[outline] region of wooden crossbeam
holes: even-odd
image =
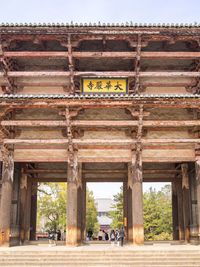
[[[137,140],[135,139],[85,139],[72,139],[73,144],[81,145],[85,144],[86,145],[101,144],[99,145],[106,144],[127,145],[129,145],[136,144]],[[68,144],[68,139],[61,139],[4,139],[3,142],[5,144]],[[141,139],[141,143],[146,144],[167,144],[172,143],[170,144],[182,143],[191,144],[200,143],[200,139],[169,139],[165,138],[167,139]]]
[[[5,57],[18,58],[67,58],[68,56],[68,52],[64,52],[50,51],[46,52],[40,51],[5,51],[4,53]],[[191,59],[200,58],[200,52],[141,52],[141,58],[154,58],[163,59],[161,58],[170,59]],[[73,51],[72,56],[76,58],[132,58],[136,57],[137,52],[86,52]]]
[[[65,127],[67,126],[67,122],[62,120],[55,121],[39,120],[2,120],[4,121],[0,121],[0,125],[5,126],[12,126],[31,127],[35,127],[39,126],[48,127]],[[95,121],[85,120],[75,120],[71,122],[71,126],[82,127],[134,127],[138,126],[138,122],[133,120],[125,121],[99,121],[93,120]],[[200,126],[200,120],[175,121],[161,121],[157,120],[159,121],[143,121],[143,126],[146,127],[191,127]]]
[[[68,71],[8,71],[7,73],[8,77],[68,77],[70,76],[70,72]],[[136,73],[132,71],[104,71],[106,72],[98,71],[74,71],[74,75],[76,76],[99,77],[135,77]],[[173,72],[166,71],[160,72],[156,71],[154,72],[141,72],[138,74],[140,78],[145,77],[170,77],[174,78],[179,77],[200,77],[200,72],[177,72],[173,71]],[[4,77],[4,73],[0,71],[0,77]]]

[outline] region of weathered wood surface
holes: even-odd
[[[81,145],[86,144],[86,145],[95,144],[114,144],[131,145],[137,142],[137,140],[135,139],[85,139],[74,139],[71,141],[75,144]],[[68,139],[62,138],[64,139],[4,139],[3,142],[5,144],[66,144],[68,143]],[[196,143],[200,143],[200,139],[172,139],[167,138],[165,139],[141,139],[141,143],[146,144],[150,144],[150,143],[154,144],[158,143],[165,144],[189,143],[187,144]]]
[[[68,56],[68,52],[62,52],[50,51],[46,52],[42,51],[5,51],[4,54],[5,57],[20,58],[67,58]],[[132,58],[136,57],[136,52],[94,52],[73,51],[72,56],[76,58]],[[200,58],[200,52],[141,52],[141,58],[156,58],[161,59],[159,58],[172,59],[191,59]]]
[[[39,126],[52,127],[63,127],[67,126],[67,122],[62,120],[56,120],[52,121],[44,120],[4,120],[0,122],[0,125],[5,126],[11,126],[32,127]],[[103,120],[95,121],[97,120],[92,121],[84,120],[73,120],[71,123],[72,126],[77,126],[81,127],[85,126],[92,127],[90,126],[109,127],[129,127],[138,126],[138,122],[136,120],[118,121],[107,121]],[[200,126],[200,120],[183,120],[175,121],[177,120],[171,121],[157,120],[151,121],[153,120],[149,121],[144,121],[143,124],[144,127],[185,127]]]
[[[184,223],[185,239],[188,243],[189,242],[190,236],[190,200],[189,182],[188,169],[188,165],[187,163],[183,163],[182,165],[181,163],[182,177],[182,182],[183,200],[183,215]]]
[[[200,234],[200,160],[197,160],[195,164],[196,172],[196,178],[197,194],[197,207],[198,213],[197,211],[198,215],[198,227],[199,227],[198,231]]]
[[[10,233],[11,215],[12,194],[13,189],[14,169],[13,151],[9,150],[7,150],[4,146],[2,149],[3,160],[2,181],[1,195],[0,218],[0,246],[10,246],[10,241],[11,235],[10,237],[11,231]]]
[[[60,77],[69,77],[71,72],[67,71],[8,71],[7,73],[8,77]],[[98,77],[133,77],[137,74],[136,73],[131,71],[109,71],[111,72],[105,71],[106,72],[98,71],[74,71],[74,75],[77,76]],[[140,77],[175,77],[173,78],[180,77],[200,77],[200,73],[198,72],[183,72],[179,71],[179,72],[174,71],[174,72],[165,71],[161,72],[155,72],[141,72],[137,75]],[[0,71],[0,77],[4,77],[4,73]]]
[[[182,184],[182,180],[177,178],[175,181],[176,188],[177,192],[177,196],[178,212],[178,224],[179,228],[178,226],[179,234],[179,240],[184,240],[185,238],[184,224],[183,209],[183,201]]]
[[[179,240],[179,233],[178,228],[179,230],[178,223],[178,202],[177,191],[175,179],[174,178],[174,182],[172,182],[172,213],[173,229],[173,240]]]
[[[74,246],[78,245],[78,209],[78,188],[77,183],[78,167],[77,163],[71,166],[68,162],[68,170],[67,174],[68,178],[67,191],[67,216],[66,235],[66,244],[69,245]]]

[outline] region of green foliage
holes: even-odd
[[[90,229],[92,231],[94,236],[96,236],[98,232],[99,228],[99,226],[97,218],[97,209],[96,207],[94,198],[93,193],[91,190],[90,192],[87,188],[86,195],[86,231],[87,233]]]
[[[66,227],[66,212],[67,190],[67,183],[40,183],[38,189],[38,201],[37,205],[38,209],[37,224],[38,227],[43,219],[45,222],[44,228],[41,230],[45,231],[49,229],[55,231],[59,229],[64,231]],[[98,232],[99,227],[97,217],[97,211],[93,195],[93,192],[87,189],[86,202],[86,231],[91,230],[94,232],[92,233]]]
[[[171,185],[165,185],[161,190],[157,192],[151,188],[143,194],[143,201],[144,223],[144,235],[146,240],[172,240],[172,217],[171,194]],[[111,218],[112,218],[113,222],[110,226],[115,229],[119,229],[123,224],[123,189],[121,186],[120,191],[121,192],[114,196],[114,205],[112,206],[113,210],[109,212]]]
[[[110,207],[114,210],[112,210],[109,212],[109,216],[112,220],[111,228],[112,227],[114,229],[120,229],[123,225],[123,186],[120,187],[120,192],[112,197],[115,199],[113,199],[115,203]]]
[[[144,231],[145,239],[148,240],[168,240],[172,239],[172,217],[171,194],[171,189],[170,185],[165,185],[161,190],[157,192],[151,188],[150,187],[149,191],[144,193],[143,196],[143,201],[144,221]]]
[[[45,231],[49,229],[55,231],[58,229],[63,230],[66,228],[66,210],[67,188],[67,184],[65,183],[41,183],[39,184],[38,193],[38,201],[37,205],[38,209],[37,223],[38,227],[42,219],[46,222],[44,226],[46,228],[41,230]]]

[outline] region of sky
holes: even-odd
[[[39,23],[48,22],[55,22],[64,23],[73,21],[74,22],[100,22],[117,23],[128,22],[132,21],[136,23],[191,23],[195,22],[199,23],[200,5],[200,1],[198,0],[139,0],[97,0],[44,0],[0,0],[0,22],[16,22],[20,23],[31,22]]]
[[[139,23],[193,23],[195,22],[200,23],[200,0],[136,0],[83,0],[85,1],[77,0],[0,0],[0,23],[59,23],[69,23],[72,21],[75,23],[98,23],[99,21],[102,23],[124,23],[128,22]],[[111,197],[119,191],[120,185],[119,183],[89,183],[89,189],[94,191],[94,197]],[[143,190],[144,191],[148,190],[149,186],[152,186],[158,190],[163,186],[163,183],[156,183],[148,185],[148,183],[144,183]]]

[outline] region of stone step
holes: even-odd
[[[62,262],[63,261],[49,262],[45,262],[41,261],[37,263],[34,263],[25,261],[18,263],[14,262],[10,263],[3,263],[2,267],[9,266],[35,266],[33,267],[40,266],[89,266],[137,266],[141,266],[145,267],[148,266],[152,266],[161,267],[161,265],[167,267],[171,266],[176,267],[189,267],[193,266],[198,267],[200,266],[200,263],[192,261],[184,262],[176,261],[178,262],[170,262],[162,263],[158,261],[156,262],[151,262],[134,261],[136,262],[128,261],[124,262],[114,261],[109,261],[111,262],[105,261],[101,261],[101,260],[94,262],[90,262],[84,263],[80,260],[81,261]]]
[[[0,259],[0,261],[4,259],[17,259],[15,260],[22,259],[29,259],[29,258],[33,260],[40,258],[43,259],[52,259],[56,258],[69,259],[73,259],[75,258],[74,255],[67,254],[60,257],[60,255],[28,255],[24,254],[26,255],[2,255]],[[161,257],[158,255],[150,255],[146,256],[136,255],[128,255],[130,256],[122,255],[114,255],[116,256],[109,255],[103,256],[107,258],[105,259],[114,259],[112,258],[119,259],[160,259]],[[186,260],[191,258],[194,259],[200,259],[200,255],[194,255],[191,257],[185,255],[183,256],[166,255],[162,256],[162,260],[169,259],[177,259]],[[87,254],[89,255],[76,255],[76,258],[80,257],[82,259],[95,259],[101,257],[98,255],[91,255]]]

